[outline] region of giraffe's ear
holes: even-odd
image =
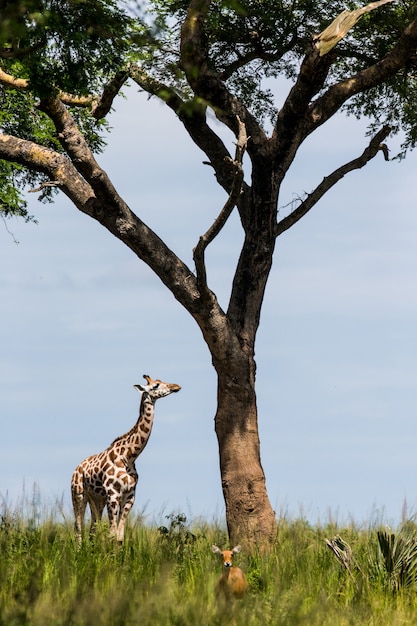
[[[145,391],[144,387],[139,384],[135,385],[133,385],[135,389],[136,389],[141,393]]]

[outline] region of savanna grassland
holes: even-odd
[[[0,626],[148,626],[208,626],[229,623],[239,625],[321,626],[370,625],[375,626],[417,624],[416,582],[417,578],[417,526],[408,520],[394,533],[381,526],[356,527],[353,523],[342,529],[330,521],[324,525],[313,526],[305,520],[280,518],[276,547],[269,553],[249,555],[242,550],[235,561],[246,573],[249,583],[247,597],[218,611],[214,590],[221,568],[220,560],[211,550],[212,543],[228,548],[226,532],[219,522],[188,521],[183,514],[166,515],[162,526],[144,524],[141,517],[132,514],[123,547],[115,546],[108,537],[105,522],[100,526],[94,541],[86,539],[79,549],[76,544],[71,519],[59,521],[53,515],[24,513],[4,505],[0,510]],[[340,550],[339,559],[324,541],[340,535],[344,541],[336,540],[335,548]]]

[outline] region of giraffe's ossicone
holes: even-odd
[[[154,414],[154,406],[157,399],[168,395],[181,389],[179,385],[152,379],[145,374],[146,386],[134,385],[142,394],[138,420],[129,432],[115,439],[107,449],[100,453],[87,457],[73,472],[71,484],[72,499],[75,518],[75,530],[77,539],[80,544],[82,538],[86,508],[88,503],[91,511],[91,533],[94,533],[97,522],[101,519],[104,507],[107,507],[110,527],[110,534],[116,538],[118,542],[123,543],[125,522],[134,502],[138,476],[135,466],[135,461],[146,445],[152,429]]]

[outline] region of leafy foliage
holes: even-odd
[[[126,9],[111,0],[47,0],[43,3],[36,0],[27,0],[21,3],[5,2],[0,19],[0,54],[2,69],[13,77],[28,80],[28,88],[19,90],[4,86],[0,86],[0,128],[3,132],[35,143],[62,153],[62,149],[51,120],[38,109],[39,99],[50,94],[54,90],[89,96],[99,92],[110,78],[126,61],[129,52],[134,45],[135,36],[140,38],[141,22],[127,14]],[[29,218],[22,189],[36,187],[44,181],[44,176],[36,172],[28,172],[16,164],[2,162],[0,166],[0,211],[3,216],[18,215]],[[72,114],[93,152],[101,152],[105,145],[103,131],[109,128],[105,120],[96,121],[87,108],[72,108]],[[54,187],[46,187],[38,198],[42,201],[51,200],[55,193]]]
[[[166,520],[170,520],[169,526],[160,526],[157,531],[166,539],[168,543],[173,544],[175,552],[183,552],[184,548],[187,544],[191,544],[196,540],[196,536],[190,530],[187,524],[187,518],[185,514],[181,513],[177,514],[172,513],[165,516]]]
[[[3,88],[0,92],[0,127],[3,133],[27,140],[62,153],[63,151],[51,120],[39,110],[36,98],[32,92]],[[3,216],[8,217],[12,215],[22,216],[26,219],[31,219],[26,210],[26,201],[23,194],[24,189],[36,188],[45,181],[45,176],[35,171],[29,171],[17,164],[4,161],[0,161],[0,210]],[[108,127],[106,120],[95,120],[85,108],[73,108],[72,114],[92,150],[97,153],[103,151],[105,144],[103,133]],[[53,187],[45,187],[38,198],[41,202],[53,200],[57,189]],[[10,67],[12,72],[21,67],[21,62],[13,62]]]
[[[60,150],[60,145],[55,135],[55,130],[51,121],[43,114],[39,110],[37,106],[37,100],[33,93],[29,91],[20,91],[13,89],[4,87],[0,92],[0,127],[3,132],[26,140],[31,141],[52,149]],[[20,62],[9,65],[11,72],[17,74],[22,66]]]
[[[6,217],[14,215],[21,217],[28,221],[31,219],[26,209],[27,204],[21,191],[23,185],[19,176],[23,170],[19,165],[0,160],[0,214]]]
[[[51,85],[60,90],[83,94],[94,93],[107,81],[112,72],[116,72],[125,61],[127,53],[132,43],[132,37],[140,31],[140,24],[129,16],[123,6],[119,8],[118,4],[113,0],[47,0],[43,2],[28,0],[19,8],[17,20],[15,3],[6,3],[6,10],[2,18],[0,43],[3,49],[3,56],[21,59],[21,72],[16,76],[30,79],[31,88],[38,97],[50,93]]]
[[[51,123],[37,108],[37,101],[55,89],[80,96],[98,95],[116,73],[130,62],[139,61],[152,78],[157,79],[185,100],[184,108],[193,107],[194,97],[185,79],[179,56],[180,29],[189,5],[188,0],[150,0],[145,10],[138,0],[127,3],[115,0],[24,0],[18,3],[6,0],[2,5],[0,20],[0,57],[3,70],[29,81],[29,89],[20,92],[0,87],[0,127],[3,131],[61,151]],[[275,80],[295,81],[303,58],[311,46],[313,36],[323,30],[342,10],[340,0],[213,0],[205,25],[206,45],[209,63],[231,92],[248,107],[261,123],[275,122],[281,102],[277,102]],[[337,46],[338,57],[332,65],[323,91],[330,85],[359,72],[392,49],[406,26],[417,16],[417,3],[401,0],[365,15]],[[396,77],[377,88],[355,95],[344,107],[348,114],[370,118],[370,133],[387,123],[404,137],[400,158],[417,143],[417,54],[416,59]],[[11,165],[3,169],[2,180],[9,191],[3,192],[1,202],[8,214],[25,209],[19,188],[30,179],[22,170]],[[98,152],[104,148],[104,122],[96,123],[87,107],[73,112],[91,148]],[[358,2],[348,2],[348,9],[357,8]],[[48,190],[42,198],[50,197],[52,192]]]
[[[207,21],[207,46],[212,66],[226,82],[229,89],[250,108],[260,121],[268,118],[274,120],[278,110],[272,96],[271,79],[282,77],[295,81],[301,61],[312,42],[312,38],[330,24],[343,8],[339,1],[283,0],[220,0],[213,2]],[[326,86],[356,73],[385,55],[397,42],[402,31],[417,15],[417,6],[415,2],[402,1],[384,6],[360,19],[357,25],[338,45],[338,59],[331,69]],[[358,117],[367,116],[372,122],[372,132],[386,123],[392,125],[394,130],[405,132],[404,149],[413,148],[417,137],[416,122],[417,54],[415,67],[411,66],[392,82],[370,92],[358,94],[345,107],[345,111]],[[178,33],[188,5],[187,0],[152,0],[151,4],[159,15],[163,15],[165,22],[160,48],[155,48],[148,65],[169,81],[170,68],[175,68],[175,77],[178,81]],[[161,51],[169,53],[169,62],[163,68]],[[357,8],[358,3],[350,2],[348,9]]]
[[[405,587],[415,587],[417,580],[417,532],[414,524],[409,523],[402,528],[399,533],[395,533],[384,530],[378,531],[377,535],[381,556],[380,561],[387,574],[388,579],[388,583],[392,591],[396,592]]]
[[[414,62],[410,62],[408,66],[393,79],[368,92],[357,94],[343,109],[359,118],[365,115],[370,121],[369,132],[373,133],[384,124],[390,124],[393,133],[402,133],[404,137],[402,148],[396,158],[401,159],[405,157],[408,150],[415,148],[417,141],[416,109],[417,97],[417,53]],[[389,4],[365,16],[358,22],[353,31],[341,44],[341,56],[335,72],[335,78],[340,79],[347,74],[352,74],[361,70],[369,63],[381,58],[394,47],[407,24],[417,17],[417,6],[415,2],[402,1],[394,4]],[[365,48],[362,42],[366,42]]]

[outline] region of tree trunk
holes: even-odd
[[[218,374],[218,404],[215,419],[215,428],[218,440],[222,487],[226,508],[226,519],[231,546],[245,542],[248,548],[255,547],[270,546],[276,538],[277,524],[276,517],[267,495],[264,471],[261,464],[256,398],[253,375],[255,368],[254,360],[245,358],[246,363],[234,368],[233,373],[227,363],[216,367]],[[252,375],[247,376],[248,368]]]

